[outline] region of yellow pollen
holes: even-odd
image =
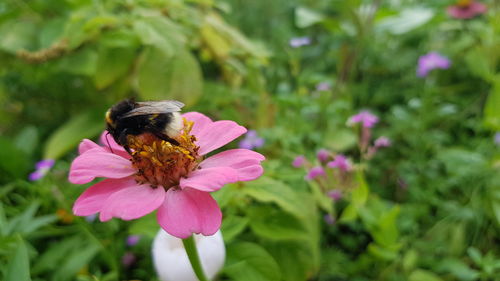
[[[129,135],[127,140],[130,148],[133,152],[131,161],[137,171],[135,178],[137,182],[143,184],[148,183],[152,186],[162,186],[166,189],[178,185],[181,178],[186,176],[197,167],[200,157],[198,153],[199,147],[193,142],[197,140],[190,132],[194,122],[184,120],[184,127],[180,135],[174,137],[172,142],[160,139],[152,134],[146,133],[137,136]]]

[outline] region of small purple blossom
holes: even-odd
[[[331,88],[330,84],[327,82],[321,82],[316,85],[316,90],[319,91],[329,91]]]
[[[328,192],[328,196],[335,201],[336,201],[340,200],[343,196],[341,191],[337,189],[333,189],[335,190],[332,190]]]
[[[341,154],[337,154],[339,155],[336,155],[333,161],[328,162],[327,166],[331,168],[337,168],[344,172],[346,172],[352,170],[352,165],[348,159],[343,155]]]
[[[325,171],[324,171],[323,167],[319,166],[318,166],[311,168],[308,172],[308,173],[305,177],[306,180],[312,180],[320,176],[324,176],[325,175]]]
[[[97,212],[96,214],[92,214],[92,215],[85,216],[85,220],[90,223],[94,222],[97,217]]]
[[[257,132],[254,130],[249,130],[246,134],[244,139],[240,141],[239,146],[240,148],[252,150],[258,148],[262,147],[264,144],[264,139],[258,136]]]
[[[469,19],[474,17],[478,15],[486,13],[487,9],[486,5],[483,4],[477,1],[465,0],[460,0],[456,5],[448,6],[447,9],[447,13],[452,17],[458,19]]]
[[[348,120],[347,124],[352,126],[354,124],[358,123],[362,123],[363,127],[370,128],[372,128],[377,122],[378,124],[379,118],[375,115],[373,114],[368,111],[362,111],[357,114],[350,117]]]
[[[141,235],[129,235],[126,240],[126,243],[128,246],[132,246],[136,245],[139,241],[141,237],[139,236]]]
[[[375,140],[374,144],[376,148],[384,147],[388,147],[392,144],[390,139],[384,136],[381,136]]]
[[[122,257],[121,261],[122,263],[125,267],[129,267],[133,264],[134,264],[136,260],[136,256],[131,252],[126,252]]]
[[[311,39],[308,37],[297,37],[290,39],[289,44],[292,48],[296,48],[308,45],[312,44],[311,43]]]
[[[420,77],[426,77],[431,70],[436,69],[447,69],[451,66],[451,61],[446,57],[436,52],[431,52],[427,54],[420,56],[418,61],[417,76]]]
[[[55,162],[55,160],[51,159],[45,159],[36,163],[35,167],[36,169],[34,172],[29,175],[29,180],[32,181],[36,181],[44,177],[53,166]]]
[[[331,225],[335,224],[336,220],[332,215],[328,214],[327,213],[324,217],[324,221],[329,225]]]
[[[305,156],[301,155],[298,156],[293,160],[292,165],[293,167],[298,168],[302,167],[304,164],[306,160]]]
[[[319,161],[323,163],[324,162],[328,161],[329,158],[331,153],[328,150],[324,149],[320,149],[317,153],[317,157]]]

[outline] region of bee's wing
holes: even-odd
[[[153,114],[158,114],[181,111],[181,109],[184,105],[183,103],[178,101],[172,100],[164,100],[166,101],[146,102],[136,102],[137,107],[122,116],[125,118],[128,117]]]

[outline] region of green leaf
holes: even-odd
[[[408,279],[408,281],[444,281],[440,277],[432,272],[426,270],[418,269],[411,273]]]
[[[306,28],[320,22],[324,20],[324,16],[321,14],[317,12],[307,8],[303,7],[297,7],[295,10],[295,22],[297,27],[302,28]]]
[[[76,246],[74,250],[59,264],[53,276],[53,281],[59,281],[74,280],[77,273],[83,268],[88,265],[92,258],[98,253],[100,249],[100,245],[96,243],[92,243],[85,240]]]
[[[357,137],[355,133],[351,130],[345,129],[337,129],[327,132],[326,143],[325,142],[326,147],[330,148],[335,151],[344,151],[355,146],[357,142]]]
[[[31,281],[30,273],[30,269],[28,251],[26,246],[21,236],[17,236],[17,245],[8,265],[7,266],[5,274],[5,281]]]
[[[178,25],[164,17],[156,16],[146,18],[138,19],[133,23],[133,29],[144,45],[155,47],[159,50],[168,58],[172,57],[177,51],[182,50],[186,40],[185,36],[183,35]]]
[[[20,178],[24,176],[27,171],[29,163],[29,160],[25,152],[12,143],[12,141],[4,137],[0,136],[0,147],[3,149],[0,149],[0,159],[3,159],[0,162],[0,179],[1,179],[7,176],[16,178]]]
[[[500,131],[500,110],[498,110],[500,107],[500,74],[495,75],[495,81],[490,92],[484,108],[484,121],[487,127],[495,131]]]
[[[221,231],[223,235],[224,239],[226,243],[231,241],[242,232],[244,231],[248,224],[249,220],[248,218],[239,216],[227,216],[223,219],[222,224]]]
[[[0,50],[3,50],[12,54],[16,54],[16,52],[22,49],[29,50],[34,50],[36,47],[36,42],[37,28],[36,24],[32,22],[17,19],[5,22],[0,25]]]
[[[317,266],[314,259],[311,250],[306,243],[295,241],[281,241],[277,243],[270,243],[265,245],[267,250],[268,250],[278,263],[281,269],[282,276],[282,280],[291,281],[300,281],[309,280],[310,275],[314,272]]]
[[[232,280],[239,281],[276,281],[281,280],[281,274],[278,265],[272,256],[263,248],[254,243],[242,242],[241,243],[231,244],[228,246],[226,266],[224,267],[224,271]]]
[[[15,144],[17,148],[21,150],[27,155],[32,155],[37,146],[39,141],[39,137],[37,128],[33,126],[29,126],[25,128],[16,136],[15,140]]]
[[[141,97],[146,100],[154,100],[173,99],[180,100],[188,106],[192,105],[200,98],[202,91],[202,77],[201,70],[196,60],[191,53],[184,51],[180,51],[173,57],[168,57],[157,48],[149,48],[145,50],[138,66],[137,89]]]
[[[53,133],[46,142],[44,150],[44,159],[57,159],[78,145],[82,139],[97,136],[104,128],[103,115],[101,111],[89,111],[76,116],[71,119]]]
[[[96,72],[97,67],[98,55],[96,50],[92,48],[84,48],[81,50],[79,50],[66,55],[58,61],[58,67],[63,71],[77,75],[94,76]]]
[[[131,225],[129,229],[129,233],[133,235],[139,235],[147,237],[154,239],[160,228],[158,224],[157,219],[155,214],[149,214],[134,221]]]
[[[249,219],[250,219],[249,223],[250,227],[255,234],[260,237],[272,240],[306,240],[309,238],[306,231],[299,220],[289,214],[271,206],[254,206],[247,209]]]
[[[102,46],[99,49],[98,54],[95,77],[94,78],[94,82],[97,88],[98,89],[102,89],[107,87],[117,80],[120,77],[126,75],[130,68],[135,58],[136,54],[136,50],[134,47],[120,48],[109,48]]]
[[[425,24],[431,20],[434,16],[434,11],[431,9],[418,7],[414,7],[416,8],[405,9],[401,11],[399,15],[387,17],[384,18],[377,23],[376,28],[381,31],[387,31],[393,34],[397,35],[406,33],[411,31]]]

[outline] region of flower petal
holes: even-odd
[[[238,174],[236,170],[230,167],[212,167],[214,168],[199,169],[194,171],[190,173],[188,178],[181,178],[179,185],[182,188],[190,187],[198,190],[203,191],[210,192],[218,190],[224,185],[228,183],[232,183],[238,181]]]
[[[146,184],[141,185],[135,184],[122,189],[114,193],[106,199],[105,203],[100,213],[100,220],[105,221],[109,220],[113,217],[120,218],[124,220],[129,220],[138,218],[148,214],[157,209],[164,202],[166,193],[163,187],[159,187],[153,188]]]
[[[204,155],[230,142],[245,133],[247,129],[239,125],[235,122],[227,120],[221,120],[223,121],[218,121],[208,124],[196,135],[197,143],[200,147],[199,151],[200,155]]]
[[[194,123],[191,132],[191,134],[196,136],[209,124],[213,123],[213,121],[208,117],[200,113],[196,112],[189,112],[184,114],[181,116],[185,118],[189,121],[193,121]]]
[[[96,213],[101,211],[107,199],[114,193],[120,190],[129,186],[138,185],[132,177],[126,177],[128,178],[116,179],[106,179],[98,183],[93,185],[83,192],[79,197],[74,204],[73,209],[73,213],[78,216],[88,216]]]
[[[236,170],[238,175],[238,181],[244,181],[253,180],[261,176],[263,172],[260,162],[266,158],[261,154],[251,150],[243,149],[232,149],[217,154],[210,157],[206,159],[199,164],[203,171],[203,169],[218,167],[230,167]]]
[[[120,156],[107,151],[103,151],[102,146],[98,148],[90,149],[76,158],[71,165],[69,177],[69,182],[76,184],[82,184],[90,182],[96,177],[119,178],[126,177],[136,172],[132,166],[130,161]]]
[[[159,209],[157,214],[158,222],[165,231],[174,236],[184,239],[190,236],[194,233],[200,233],[204,235],[212,235],[219,229],[221,224],[222,214],[216,202],[209,193],[190,188],[180,189],[171,188],[167,192],[165,201]]]
[[[78,148],[79,154],[82,154],[91,149],[98,148],[102,147],[92,141],[88,139],[85,139],[81,141]]]
[[[108,131],[104,131],[101,135],[99,139],[99,141],[104,147],[111,148],[111,149],[125,152],[125,149],[120,145],[116,143],[113,137]]]

